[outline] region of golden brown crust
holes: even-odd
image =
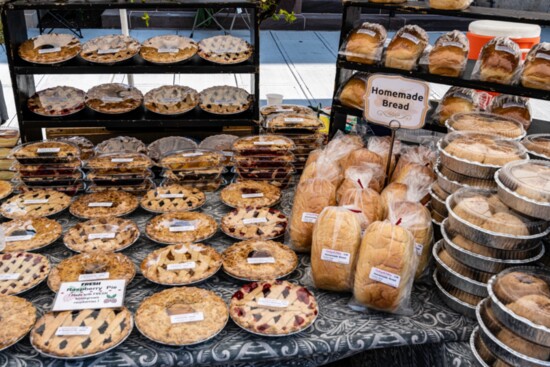
[[[411,70],[415,68],[418,60],[422,54],[429,41],[427,34],[423,29],[415,25],[407,25],[396,32],[396,33],[386,50],[385,66],[387,67],[407,70]]]
[[[520,64],[521,56],[521,52],[518,45],[509,39],[502,37],[496,37],[487,43],[483,48],[480,55],[480,59],[481,63],[480,68],[480,80],[510,85]]]
[[[550,327],[550,298],[542,295],[534,294],[521,297],[516,301],[506,306],[517,315],[525,318],[538,325],[544,326],[548,328]]]
[[[545,296],[546,297],[550,297],[550,287],[545,281],[530,274],[517,271],[516,271],[505,274],[504,276],[499,277],[493,288],[494,293],[501,302],[506,305],[516,301],[524,296],[536,294]]]
[[[37,319],[36,310],[32,303],[20,297],[3,295],[5,296],[0,297],[0,318],[4,326],[0,330],[0,350],[3,350],[14,344],[26,335],[34,325]]]

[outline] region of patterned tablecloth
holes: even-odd
[[[313,326],[301,333],[293,336],[272,338],[256,336],[242,329],[231,321],[218,336],[205,343],[190,347],[178,347],[166,346],[150,341],[134,329],[131,335],[122,345],[102,355],[74,362],[43,357],[31,347],[27,337],[14,346],[0,353],[0,366],[59,366],[63,365],[124,366],[159,366],[224,365],[247,366],[254,362],[254,366],[315,366],[338,360],[367,350],[427,344],[442,344],[446,350],[448,366],[470,366],[472,358],[465,343],[452,343],[467,341],[475,322],[453,312],[443,304],[436,292],[434,285],[429,282],[415,285],[412,301],[415,316],[407,317],[377,313],[367,314],[355,312],[347,306],[350,295],[314,290],[320,309],[319,316]],[[159,247],[143,235],[145,224],[153,215],[139,209],[128,217],[137,222],[143,234],[137,243],[122,252],[133,260],[137,267],[147,254]],[[150,282],[138,274],[127,289],[126,304],[134,313],[143,299],[165,288]],[[221,272],[198,286],[214,291],[228,302],[231,296],[242,284]],[[41,314],[51,309],[54,296],[45,283],[22,296],[33,302]],[[54,264],[74,254],[65,247],[61,239],[42,251]],[[298,269],[288,279],[305,285],[310,285],[310,261],[308,256],[301,256]],[[219,194],[208,194],[208,202],[201,210],[214,216],[217,220],[230,209],[219,201]],[[221,252],[234,241],[220,232],[207,242]],[[292,203],[292,192],[288,189],[279,207],[289,216]],[[57,218],[66,230],[75,224],[78,220],[65,212]]]

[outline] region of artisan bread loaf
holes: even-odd
[[[385,212],[384,205],[380,196],[376,191],[368,188],[363,189],[358,188],[356,189],[349,189],[341,193],[341,196],[338,205],[360,212],[364,216],[362,225],[364,229],[372,222],[383,220],[385,216]]]
[[[345,172],[345,178],[337,191],[337,201],[339,201],[343,193],[350,189],[370,188],[377,192],[381,191],[384,185],[385,173],[380,165],[366,163],[359,166],[355,166],[348,168]]]

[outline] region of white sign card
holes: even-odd
[[[68,282],[62,283],[54,301],[53,311],[61,311],[106,308],[117,308],[123,306],[126,283],[125,279],[118,279],[116,280],[103,280],[76,282]]]

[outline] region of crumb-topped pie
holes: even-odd
[[[48,117],[55,116],[67,116],[78,112],[85,108],[84,97],[85,99],[85,92],[76,88],[68,86],[59,86],[38,91],[28,99],[27,104],[30,111],[39,115]]]
[[[25,252],[12,252],[0,254],[0,295],[12,295],[21,293],[33,288],[44,281],[50,272],[50,261],[43,255]]]
[[[217,86],[201,90],[199,97],[199,105],[201,109],[207,112],[215,114],[226,115],[241,113],[249,109],[252,104],[252,96],[245,90],[241,88],[229,86]]]
[[[141,57],[147,61],[159,64],[167,64],[181,62],[190,59],[197,53],[198,47],[195,41],[189,38],[177,35],[163,35],[150,38],[143,43],[140,50]]]
[[[159,243],[166,244],[189,243],[201,241],[209,238],[217,232],[217,224],[213,217],[202,213],[192,212],[175,212],[160,215],[153,218],[147,223],[145,231],[148,237],[152,240]]]
[[[130,246],[136,242],[140,235],[138,226],[131,220],[120,218],[113,217],[109,218],[100,218],[78,223],[64,234],[64,244],[70,249],[80,253],[98,251],[109,252],[120,251]]]
[[[120,114],[132,111],[141,106],[143,99],[143,95],[137,88],[121,83],[108,83],[93,87],[87,91],[85,98],[86,105],[93,110],[101,113],[110,114]]]
[[[136,326],[141,333],[151,340],[164,344],[181,346],[195,344],[208,340],[222,331],[228,320],[228,310],[224,300],[213,292],[208,290],[192,287],[169,288],[153,295],[143,301],[136,312]]]
[[[54,292],[58,291],[62,283],[67,282],[72,282],[98,280],[110,280],[121,279],[125,280],[128,285],[134,277],[136,272],[133,262],[126,256],[120,253],[111,253],[99,251],[92,252],[79,254],[61,261],[57,266],[53,268],[48,278],[48,286]]]
[[[202,149],[187,149],[168,153],[161,158],[159,165],[165,168],[173,170],[204,169],[208,168],[219,167],[223,160],[223,155],[218,151]]]
[[[0,319],[3,327],[0,330],[0,351],[5,349],[16,343],[24,337],[29,332],[36,322],[36,310],[32,303],[23,298],[5,295],[0,297]]]
[[[242,155],[266,155],[270,154],[277,155],[286,154],[290,151],[295,149],[295,144],[290,138],[280,135],[266,134],[264,135],[254,135],[241,138],[235,141],[232,149]]]
[[[269,336],[278,336],[296,333],[305,329],[313,323],[318,314],[318,306],[314,297],[305,287],[281,280],[256,282],[245,285],[232,296],[230,304],[230,315],[234,322],[243,328],[254,333]]]
[[[222,203],[234,208],[259,207],[267,207],[275,205],[281,198],[281,190],[277,187],[265,182],[251,181],[245,181],[237,183],[233,183],[222,190],[220,195]]]
[[[139,52],[141,46],[138,41],[129,36],[118,34],[120,35],[111,35],[101,36],[88,41],[82,47],[80,55],[84,60],[95,63],[114,63],[124,61],[131,58]]]
[[[57,141],[46,141],[42,142],[35,142],[21,145],[13,149],[12,155],[20,164],[53,164],[73,162],[78,160],[80,156],[80,149],[75,145],[70,143]]]
[[[229,35],[219,35],[201,40],[198,45],[199,48],[198,53],[200,57],[208,61],[220,64],[235,64],[243,62],[249,59],[253,54],[253,48],[248,42],[243,39]]]
[[[144,106],[150,111],[164,115],[173,115],[185,113],[195,108],[199,102],[199,96],[197,91],[188,87],[176,85],[166,85],[151,90],[144,95]]]
[[[220,255],[211,247],[199,243],[197,244],[187,244],[171,245],[154,251],[147,256],[141,264],[141,270],[144,277],[156,283],[167,285],[186,285],[196,283],[204,280],[212,276],[218,271],[222,264]]]
[[[59,34],[53,33],[51,34],[43,34],[24,41],[19,48],[18,51],[19,56],[25,61],[38,64],[53,64],[67,61],[77,56],[81,49],[80,41],[75,36],[68,34]]]
[[[97,155],[86,162],[85,167],[97,171],[106,173],[105,172],[111,171],[119,173],[136,172],[141,172],[153,166],[152,160],[144,154],[138,153],[121,152],[117,153],[105,153]]]
[[[283,277],[291,273],[298,266],[298,256],[288,247],[281,243],[273,241],[248,240],[233,244],[222,253],[223,268],[225,272],[238,279],[253,281],[258,281],[275,279]]]
[[[138,199],[133,195],[123,191],[107,190],[106,191],[88,194],[79,197],[70,205],[70,213],[79,218],[88,219],[97,218],[114,217],[126,215],[134,211],[139,205]]]
[[[31,251],[39,249],[48,245],[56,241],[62,235],[62,226],[57,221],[45,218],[23,218],[1,223],[1,227],[4,234],[5,246],[2,252],[23,251]]]
[[[271,208],[240,208],[232,211],[225,215],[221,221],[221,227],[224,233],[233,238],[245,240],[249,239],[266,240],[276,238],[284,234],[288,222],[287,218],[281,211]]]
[[[88,309],[82,310],[55,312],[48,312],[38,319],[30,335],[31,345],[42,353],[59,358],[71,358],[91,356],[112,349],[124,341],[130,334],[133,328],[133,319],[132,314],[126,307],[118,308]]]
[[[0,181],[0,200],[5,198],[10,195],[13,191],[13,187],[11,183],[7,181]]]
[[[174,184],[157,188],[148,192],[141,200],[140,204],[142,208],[148,211],[156,213],[162,213],[188,211],[196,209],[203,205],[206,201],[206,195],[199,189],[188,186]]]
[[[28,191],[11,197],[4,202],[0,207],[0,212],[4,217],[12,219],[23,218],[33,218],[50,216],[58,213],[64,210],[70,205],[71,199],[68,195],[54,190],[37,190]]]

